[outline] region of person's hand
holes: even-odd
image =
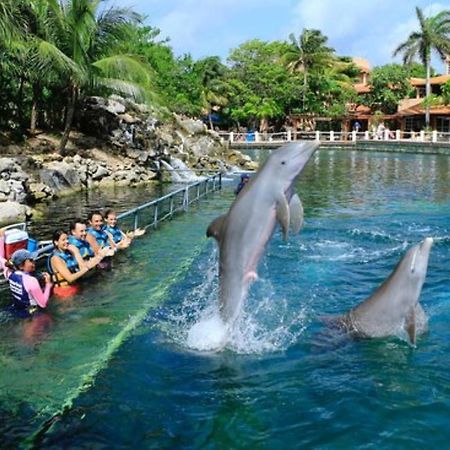
[[[140,236],[144,235],[146,231],[145,229],[137,228],[134,232],[134,237],[139,236]]]
[[[100,248],[99,255],[101,255],[103,257],[107,257],[114,256],[115,252],[115,249],[109,247],[105,247],[101,249]]]
[[[43,275],[42,276],[45,282],[45,284],[51,284],[51,278],[49,274],[50,273],[45,272],[41,274]]]

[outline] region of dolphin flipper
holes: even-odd
[[[290,212],[288,203],[286,197],[284,193],[277,199],[276,214],[276,219],[280,224],[282,228],[283,232],[283,238],[286,242],[288,238],[288,234],[290,219]]]
[[[209,239],[209,237],[214,237],[219,243],[221,238],[222,232],[223,224],[226,218],[227,214],[223,214],[211,222],[207,229],[206,235]]]
[[[290,215],[290,226],[294,234],[298,234],[303,224],[303,220],[304,214],[303,206],[301,200],[297,194],[294,194],[291,199],[289,203]]]
[[[416,343],[416,325],[415,308],[413,307],[408,314],[406,318],[406,330],[408,334],[411,345],[415,345]]]

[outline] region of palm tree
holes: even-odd
[[[149,67],[137,58],[130,55],[114,54],[114,45],[127,37],[129,30],[128,25],[140,23],[141,17],[128,8],[112,8],[100,12],[100,5],[103,0],[65,0],[55,5],[56,25],[58,29],[59,47],[74,64],[73,69],[68,72],[67,84],[68,98],[66,112],[64,131],[59,147],[61,152],[65,149],[69,136],[73,120],[76,104],[84,89],[92,88],[97,89],[101,87],[135,97],[143,97],[151,91],[151,72]]]
[[[303,72],[303,109],[305,109],[306,95],[308,88],[308,76],[311,70],[316,69],[321,69],[325,67],[329,67],[333,64],[334,58],[334,49],[326,46],[328,38],[321,33],[321,31],[312,29],[304,29],[297,40],[291,32],[289,39],[291,43],[291,47],[284,56],[288,69],[292,72]]]
[[[431,53],[434,48],[443,59],[450,54],[450,10],[443,11],[432,17],[425,17],[421,9],[416,6],[416,12],[420,26],[420,30],[411,33],[405,42],[399,45],[394,51],[393,55],[403,54],[403,60],[405,64],[412,63],[414,59],[418,56],[426,68],[426,113],[425,117],[426,127],[430,126],[430,112],[429,99],[431,92],[430,78],[431,64]]]

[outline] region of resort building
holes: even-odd
[[[397,111],[393,114],[381,114],[365,105],[364,97],[370,94],[372,87],[370,83],[371,66],[367,60],[359,57],[354,57],[353,62],[359,69],[358,80],[353,86],[357,94],[357,100],[353,103],[347,105],[347,114],[336,121],[328,117],[320,117],[309,115],[291,115],[290,122],[293,130],[311,131],[316,130],[327,131],[331,130],[349,132],[356,128],[354,124],[358,124],[359,131],[369,131],[374,129],[379,122],[383,122],[390,130],[399,130],[411,133],[418,132],[425,128],[425,104],[424,106],[426,83],[426,78],[411,78],[410,83],[415,92],[414,97],[401,100],[398,104]],[[432,129],[441,132],[450,132],[450,105],[435,105],[430,107],[430,125]],[[450,56],[445,59],[445,74],[430,78],[432,94],[441,95],[443,86],[450,78]]]
[[[377,116],[375,119],[375,112],[368,107],[363,105],[362,102],[349,105],[348,114],[343,120],[342,125],[343,131],[348,131],[352,129],[352,125],[357,121],[361,124],[363,130],[369,130],[373,122],[382,120],[388,123],[391,129],[398,129],[408,132],[417,132],[425,127],[425,107],[424,102],[425,98],[426,82],[426,78],[411,78],[410,83],[415,91],[415,97],[404,99],[399,102],[396,114]],[[450,105],[435,105],[430,107],[430,124],[431,128],[440,132],[450,132]],[[353,62],[360,70],[360,76],[358,82],[353,85],[359,98],[363,99],[366,94],[370,93],[371,89],[370,80],[370,67],[369,62],[361,58],[353,58]],[[446,74],[430,78],[432,94],[441,95],[442,91],[442,87],[450,78],[450,58],[445,59],[445,68]]]

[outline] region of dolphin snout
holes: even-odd
[[[426,237],[422,243],[421,248],[422,249],[430,249],[433,244],[434,241],[432,237],[427,237],[427,239]]]

